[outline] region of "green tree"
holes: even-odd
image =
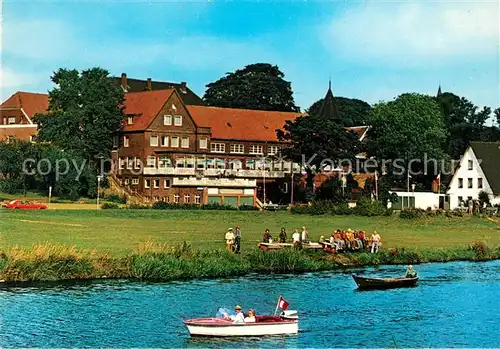
[[[49,94],[49,105],[47,113],[36,115],[35,120],[39,125],[38,140],[50,142],[65,150],[81,154],[94,161],[96,157],[101,156],[105,158],[109,157],[112,146],[113,133],[119,129],[124,116],[123,111],[124,94],[122,90],[115,85],[106,70],[99,68],[94,68],[80,72],[76,70],[59,69],[51,78],[56,86]]]
[[[494,110],[494,114],[496,119],[497,127],[499,127],[500,129],[500,107]]]
[[[294,162],[300,163],[307,174],[306,185],[309,200],[312,199],[313,186],[315,174],[320,171],[326,166],[338,166],[347,165],[349,160],[352,165],[355,161],[355,157],[359,152],[359,142],[358,137],[354,132],[349,132],[335,119],[330,118],[315,114],[310,114],[312,115],[299,117],[292,121],[287,121],[282,129],[276,130],[278,138],[290,145],[283,150],[283,155]],[[339,162],[344,159],[344,164]]]
[[[258,63],[249,65],[232,73],[227,73],[227,75],[214,82],[208,84],[207,89],[203,98],[209,106],[278,111],[295,112],[299,111],[299,107],[295,105],[290,82],[284,80],[284,74],[277,66],[266,63]]]
[[[343,125],[347,127],[352,126],[357,126],[366,125],[367,120],[371,109],[370,105],[364,101],[358,99],[354,99],[342,97],[334,97],[335,104],[337,105],[341,118]],[[306,113],[311,114],[317,114],[319,111],[324,100],[324,98],[313,103],[306,111]]]
[[[373,108],[367,123],[372,126],[367,146],[369,156],[374,156],[379,160],[378,164],[380,169],[383,160],[398,160],[399,163],[387,163],[386,170],[390,176],[395,172],[395,167],[407,168],[410,160],[421,160],[416,166],[422,166],[425,158],[438,160],[444,158],[443,145],[446,139],[446,132],[439,104],[431,97],[418,94],[402,94],[393,101],[377,103]]]

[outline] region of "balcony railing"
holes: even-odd
[[[143,175],[164,175],[187,176],[192,176],[217,177],[255,178],[260,178],[264,177],[269,178],[283,178],[285,174],[290,173],[290,170],[261,170],[239,169],[236,170],[232,169],[205,169],[185,168],[163,167],[158,168],[150,167],[143,168]]]
[[[206,177],[199,179],[195,177],[190,177],[188,178],[174,178],[172,184],[175,186],[196,186],[200,187],[204,186],[217,187],[245,187],[249,188],[256,187],[256,179],[247,179],[237,178],[233,179],[225,178],[214,178]]]

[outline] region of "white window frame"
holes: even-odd
[[[123,170],[125,166],[125,159],[124,159],[120,157],[118,160],[118,165],[120,170]]]
[[[7,124],[10,125],[16,124],[16,117],[8,117],[7,120]]]
[[[172,137],[171,138],[170,143],[170,147],[174,148],[178,148],[179,146],[179,137],[175,136],[174,136]]]
[[[132,158],[127,157],[127,169],[133,169],[134,167],[134,159]]]
[[[189,203],[190,201],[190,196],[189,194],[185,194],[184,197],[184,203]]]
[[[168,147],[169,145],[169,137],[167,136],[161,136],[161,147]]]
[[[230,153],[240,154],[244,154],[244,144],[231,144],[230,147]]]
[[[167,114],[163,116],[163,121],[164,125],[169,126],[173,125],[172,124],[172,115]]]
[[[139,157],[134,157],[134,169],[140,169],[141,167],[141,161]]]
[[[213,142],[211,142],[211,144],[210,151],[214,153],[225,153],[225,143]]]
[[[153,181],[153,187],[155,188],[159,188],[160,184],[160,179],[158,178],[154,178]]]
[[[128,116],[127,119],[127,124],[129,125],[133,124],[133,118],[132,116]]]
[[[146,188],[150,188],[150,183],[151,185],[150,178],[145,178],[144,181],[144,187]]]
[[[160,138],[156,135],[154,136],[150,136],[150,146],[155,147],[157,147],[159,143],[158,144],[159,139],[157,138]]]
[[[201,196],[199,195],[195,195],[194,200],[196,201],[193,203],[197,204],[201,204]]]
[[[132,185],[138,185],[139,183],[139,178],[133,178],[132,181]]]
[[[279,146],[275,145],[269,145],[268,148],[268,155],[278,155],[280,153],[281,149]]]
[[[129,178],[125,178],[124,181],[124,185],[129,185]]]
[[[182,126],[182,115],[174,115],[174,126]]]
[[[171,184],[170,182],[170,178],[166,178],[165,180],[164,178],[164,187],[165,189],[170,188]]]
[[[263,153],[263,146],[261,145],[250,145],[249,148],[249,154],[258,155],[262,155]]]
[[[179,203],[179,200],[180,198],[178,194],[175,194],[174,197],[174,203]]]
[[[123,139],[123,146],[125,147],[129,147],[130,143],[130,141],[129,136],[124,136]]]
[[[200,138],[199,141],[199,148],[202,149],[207,149],[208,145],[208,139],[204,137],[205,138]]]
[[[147,159],[146,167],[150,167],[155,168],[156,166],[156,157],[152,156],[148,156]]]
[[[189,137],[181,137],[181,148],[189,148]]]

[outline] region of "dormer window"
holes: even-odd
[[[182,116],[180,115],[175,115],[174,120],[174,126],[182,126]]]
[[[164,125],[170,126],[171,124],[172,126],[172,115],[164,115]]]
[[[133,117],[132,116],[128,116],[127,120],[127,124],[129,125],[133,124]]]

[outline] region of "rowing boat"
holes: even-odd
[[[416,286],[419,277],[409,278],[402,277],[394,278],[374,278],[364,277],[353,275],[352,276],[357,285],[359,289],[384,289],[406,287],[411,287]]]

